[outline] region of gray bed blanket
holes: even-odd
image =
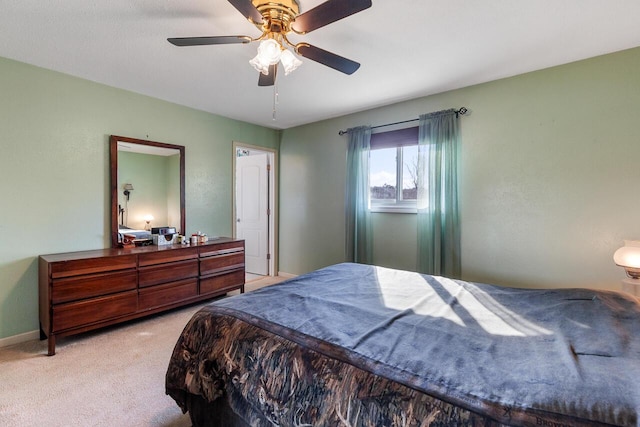
[[[323,340],[347,349],[340,357],[349,363],[375,369],[375,373],[476,412],[497,417],[495,408],[500,408],[499,421],[508,423],[513,413],[533,410],[614,425],[637,426],[640,407],[640,301],[622,293],[582,289],[550,290],[525,290],[473,283],[372,266],[345,263],[331,266],[261,290],[214,302],[216,306],[240,318],[255,319],[299,331],[306,343],[318,342],[316,350],[321,352]]]

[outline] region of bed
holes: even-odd
[[[367,265],[347,263],[330,266],[257,291],[215,301],[195,313],[176,343],[166,374],[166,391],[185,412],[189,412],[194,426],[503,426],[585,426],[606,425],[639,426],[640,402],[640,302],[635,297],[617,292],[582,289],[528,290],[468,282]]]
[[[148,240],[152,238],[151,231],[147,230],[132,229],[123,225],[119,225],[118,230],[119,236],[119,242],[121,242],[125,245],[130,245],[137,241]]]

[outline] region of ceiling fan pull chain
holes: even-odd
[[[277,112],[278,96],[278,92],[277,85],[278,84],[274,83],[273,88],[273,105],[272,116],[272,120],[275,121],[277,120]]]

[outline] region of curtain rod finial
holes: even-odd
[[[469,110],[465,107],[461,107],[460,109],[455,111],[456,116],[463,115],[465,115],[468,111]]]

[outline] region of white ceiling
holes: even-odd
[[[0,0],[0,56],[28,63],[227,117],[278,129],[283,129],[414,98],[634,47],[640,46],[640,0],[374,0],[371,8],[303,36],[290,35],[291,42],[303,41],[361,63],[361,68],[350,77],[304,58],[304,64],[290,75],[279,74],[277,87],[279,93],[276,120],[272,119],[274,88],[257,87],[258,74],[247,62],[255,55],[257,43],[216,46],[176,47],[165,41],[169,37],[228,35],[248,35],[256,38],[261,33],[225,0]],[[301,13],[319,4],[324,0],[300,0]]]

